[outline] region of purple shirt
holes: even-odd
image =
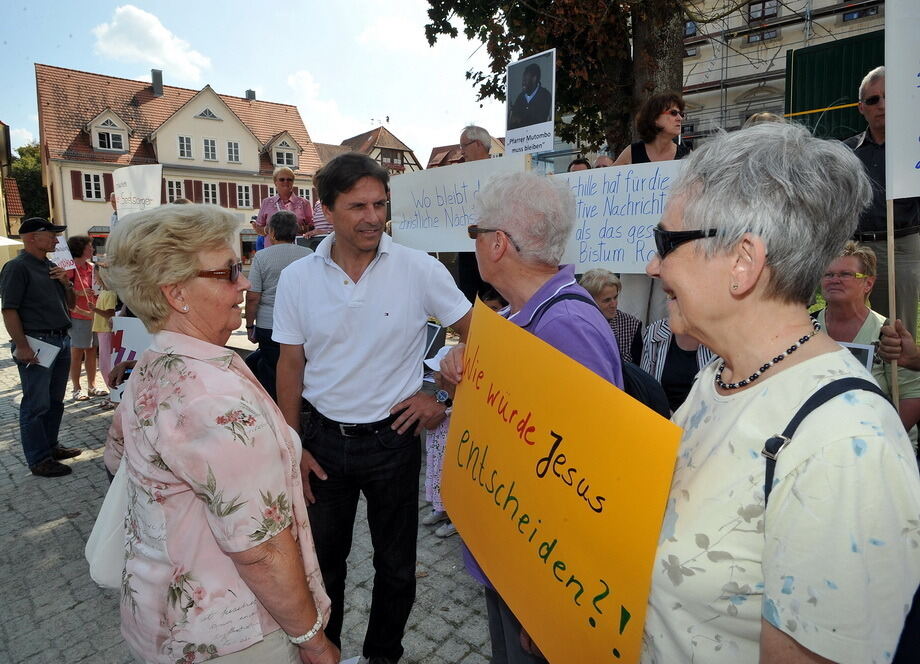
[[[621,389],[623,384],[619,349],[609,324],[597,307],[588,303],[575,300],[565,300],[555,303],[543,312],[536,325],[529,327],[538,308],[547,300],[558,294],[577,294],[591,299],[589,294],[575,281],[573,264],[560,267],[558,272],[539,289],[517,313],[508,316],[508,320],[524,328],[539,338]],[[465,545],[462,549],[467,570],[471,576],[483,585],[493,587]]]

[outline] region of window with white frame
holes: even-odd
[[[218,185],[215,183],[204,182],[202,186],[203,196],[203,203],[217,205],[218,203]]]
[[[684,37],[686,38],[693,37],[697,35],[698,29],[696,22],[692,21],[685,21]]]
[[[178,198],[184,198],[183,187],[183,182],[180,180],[167,180],[166,184],[167,198],[167,202],[171,203]]]
[[[286,166],[293,167],[295,162],[294,161],[294,155],[292,151],[282,150],[276,150],[275,154],[276,156],[275,163],[276,161],[276,166]]]
[[[268,185],[267,189],[268,193],[268,197],[272,197],[276,195],[277,193],[276,187],[272,185]]]
[[[179,158],[188,159],[192,159],[192,139],[188,136],[178,136],[178,154]]]
[[[103,200],[102,176],[100,174],[90,173],[83,173],[83,196],[84,200]]]
[[[98,147],[105,150],[124,151],[124,144],[123,135],[120,133],[107,131],[98,131]]]
[[[752,33],[747,36],[747,43],[756,43],[774,39],[778,37],[778,29],[770,29]]]
[[[234,163],[240,163],[240,150],[239,143],[235,141],[227,141],[227,158],[229,162]]]
[[[203,141],[203,159],[209,161],[217,161],[216,139],[205,138]]]
[[[217,120],[221,119],[209,108],[206,108],[200,112],[196,117],[204,119]]]
[[[754,22],[776,17],[778,12],[778,0],[755,0],[749,3],[748,8],[748,22]]]
[[[699,49],[696,45],[691,47],[685,47],[684,52],[684,57],[693,57],[699,55]]]
[[[876,15],[878,14],[878,5],[870,7],[848,11],[843,14],[842,19],[845,22]]]
[[[307,188],[302,188],[298,187],[297,190],[298,196],[305,199],[309,201],[310,199],[310,190]]]
[[[251,185],[237,185],[237,208],[252,208],[251,199]]]

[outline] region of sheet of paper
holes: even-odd
[[[49,369],[60,351],[59,347],[42,341],[30,336],[26,336],[29,345],[35,353],[39,365]]]

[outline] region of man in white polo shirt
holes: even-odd
[[[417,429],[437,427],[448,406],[421,392],[427,320],[430,315],[466,336],[472,308],[442,264],[423,252],[397,245],[383,231],[387,212],[388,175],[378,163],[363,155],[352,153],[337,156],[317,173],[315,180],[324,213],[335,230],[317,248],[315,253],[291,264],[282,272],[275,301],[273,339],[282,345],[277,371],[278,404],[288,423],[301,433],[304,449],[301,468],[317,555],[333,608],[325,634],[339,646],[344,607],[344,584],[359,493],[364,492],[374,552],[375,575],[371,611],[362,653],[371,662],[397,662],[404,652],[401,641],[414,600],[419,478],[421,455]]]

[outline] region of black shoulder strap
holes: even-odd
[[[535,311],[530,320],[523,328],[527,329],[537,324],[547,310],[560,301],[569,300],[581,301],[587,303],[596,308],[598,307],[594,300],[577,293],[561,293],[553,296],[542,303]]]
[[[761,453],[766,459],[766,469],[764,485],[765,501],[766,506],[772,488],[776,459],[781,450],[789,444],[797,429],[803,420],[816,409],[828,401],[841,394],[854,390],[863,390],[875,393],[888,400],[888,396],[875,384],[867,380],[860,378],[851,377],[839,379],[825,385],[809,397],[789,422],[782,434],[776,435],[767,440]]]

